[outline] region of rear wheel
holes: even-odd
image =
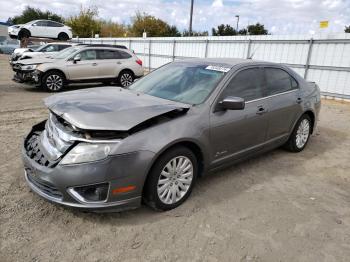
[[[64,87],[65,82],[65,78],[63,74],[60,72],[54,71],[52,72],[48,72],[42,79],[42,84],[43,88],[51,92],[57,92],[61,91]]]
[[[134,80],[134,75],[131,71],[127,70],[125,70],[121,72],[118,77],[118,82],[122,87],[126,87],[132,84]]]
[[[62,32],[58,35],[58,39],[62,41],[65,41],[69,39],[69,37],[66,33]]]
[[[284,147],[288,150],[292,152],[299,152],[303,150],[308,142],[311,133],[312,127],[312,122],[309,116],[305,114],[299,119],[289,139],[285,145]]]
[[[182,146],[178,146],[164,153],[157,161],[150,172],[145,185],[144,196],[144,200],[151,208],[158,210],[169,210],[175,208],[180,205],[189,197],[195,182],[197,176],[198,168],[197,160],[193,152],[189,149]]]

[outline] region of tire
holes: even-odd
[[[198,162],[196,157],[192,151],[186,147],[178,146],[167,151],[157,159],[148,176],[144,187],[143,198],[144,202],[153,209],[163,211],[170,210],[179,206],[189,197],[195,183],[198,171]],[[169,169],[174,162],[177,169],[181,167],[183,168],[177,170],[178,173],[172,173],[171,169]]]
[[[126,87],[132,84],[134,80],[134,74],[129,70],[124,70],[119,74],[118,79],[118,84],[123,87]]]
[[[309,140],[311,134],[312,126],[312,122],[309,116],[305,114],[300,117],[289,139],[284,146],[285,149],[292,152],[299,152],[303,150],[306,146]]]
[[[24,38],[29,38],[30,36],[30,32],[28,30],[24,29],[22,29],[18,34],[18,40],[22,40]]]
[[[63,90],[65,86],[65,77],[61,72],[55,71],[51,71],[44,75],[42,79],[42,87],[46,90],[50,92],[58,92]]]
[[[62,32],[60,34],[59,32],[58,39],[61,41],[65,41],[69,40],[69,37],[66,33]]]

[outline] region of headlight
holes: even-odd
[[[70,151],[68,153],[62,160],[60,163],[61,165],[74,164],[95,161],[105,159],[108,155],[115,144],[108,144],[104,143],[98,144],[84,143],[80,143],[76,146]]]
[[[25,66],[21,66],[21,70],[35,70],[37,66],[38,65],[23,65]]]

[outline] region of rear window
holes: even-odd
[[[127,59],[133,57],[131,55],[127,53],[122,51],[118,51],[120,58],[121,59]]]
[[[98,50],[98,58],[101,59],[117,59],[118,53],[117,55],[116,51],[110,50]]]
[[[298,85],[294,78],[290,76],[287,72],[281,69],[277,68],[265,68],[266,83],[267,91],[267,95],[272,95],[280,93],[289,91],[297,88],[299,86]]]

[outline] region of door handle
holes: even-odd
[[[121,62],[117,62],[117,64],[123,64]]]
[[[302,102],[302,98],[298,97],[297,99],[297,103],[300,104]]]
[[[261,115],[267,112],[267,110],[262,106],[258,106],[258,110],[257,110],[256,114]]]
[[[92,66],[97,66],[97,63],[92,63]]]

